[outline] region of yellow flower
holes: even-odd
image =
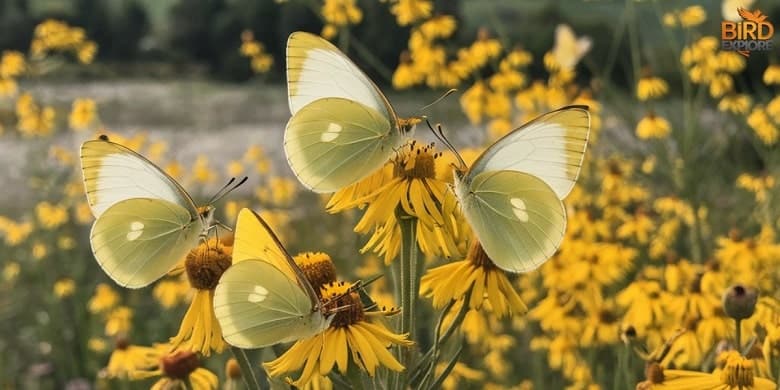
[[[272,56],[267,54],[259,55],[251,58],[251,64],[252,70],[256,73],[264,73],[268,72],[272,68],[274,61]]]
[[[109,284],[101,283],[96,286],[95,292],[91,299],[88,302],[88,309],[92,314],[104,313],[114,308],[119,301],[119,295]]]
[[[733,90],[733,78],[728,74],[724,73],[720,73],[713,77],[709,86],[709,90],[710,94],[713,98],[718,98]]]
[[[666,95],[668,91],[668,84],[661,78],[649,76],[651,77],[644,77],[640,79],[637,85],[637,98],[641,101],[646,101],[648,100],[662,97]]]
[[[410,55],[408,51],[404,51],[401,55],[400,62],[393,75],[392,80],[393,87],[397,89],[406,89],[418,84],[424,79],[424,73],[418,72],[415,66],[412,62]]]
[[[105,334],[109,336],[122,336],[127,335],[132,325],[133,310],[131,308],[124,306],[119,306],[108,313],[105,325]]]
[[[338,33],[339,31],[337,27],[333,25],[329,24],[325,24],[323,28],[320,33],[321,36],[326,39],[329,40],[333,39]]]
[[[362,11],[357,7],[356,0],[325,0],[321,12],[326,23],[338,27],[342,27],[351,24],[358,24],[362,19]]]
[[[20,272],[21,268],[18,262],[9,262],[4,265],[2,272],[2,277],[5,282],[11,282],[15,281],[18,276]]]
[[[213,182],[217,176],[215,172],[209,166],[209,162],[208,158],[204,155],[198,155],[194,164],[192,170],[194,178],[198,183],[203,184],[207,184]]]
[[[756,198],[757,202],[764,202],[767,198],[767,191],[775,186],[775,180],[773,176],[768,175],[760,176],[753,176],[744,172],[737,179],[737,187],[741,188],[754,193]]]
[[[745,57],[733,51],[719,51],[715,58],[719,68],[729,73],[734,74],[738,73],[744,70],[746,66],[746,61]]]
[[[486,109],[486,99],[489,91],[485,84],[481,81],[477,81],[468,89],[464,92],[460,99],[461,108],[469,119],[472,124],[478,124],[481,122]]]
[[[706,19],[706,12],[702,6],[696,5],[685,8],[679,12],[678,17],[679,17],[680,25],[685,28],[693,27],[702,24]]]
[[[756,105],[746,119],[747,123],[754,131],[761,141],[766,145],[771,146],[775,144],[780,136],[780,131],[763,106]]]
[[[780,84],[780,65],[776,64],[772,64],[767,67],[763,74],[763,82],[767,85],[773,85]]]
[[[31,252],[32,252],[32,255],[35,260],[40,260],[47,256],[49,251],[49,250],[46,244],[42,242],[38,241],[33,244]]]
[[[668,27],[676,27],[678,23],[678,19],[675,13],[671,12],[670,12],[663,14],[662,20],[663,24]]]
[[[53,205],[50,203],[45,201],[38,204],[35,209],[38,222],[44,229],[53,230],[67,222],[68,218],[67,209],[63,206]]]
[[[448,168],[441,165],[441,153],[434,152],[432,145],[421,145],[413,141],[400,149],[394,158],[379,171],[355,184],[337,192],[328,203],[327,208],[330,213],[340,212],[350,208],[361,207],[368,204],[363,216],[355,227],[355,232],[366,233],[373,230],[373,235],[362,250],[371,250],[384,256],[386,264],[390,262],[398,253],[400,246],[400,229],[397,212],[401,214],[400,218],[415,218],[418,245],[424,254],[449,256],[458,253],[456,241],[462,219],[457,209],[454,197],[447,189],[447,184],[437,174]]]
[[[429,0],[396,0],[394,4],[391,7],[391,11],[396,17],[397,23],[401,26],[405,26],[430,17],[433,9],[433,3]]]
[[[61,299],[71,296],[75,292],[76,286],[74,280],[69,278],[65,278],[59,280],[54,283],[53,289],[55,296]]]
[[[123,337],[116,338],[114,349],[110,356],[106,369],[106,374],[111,378],[127,379],[132,378],[140,371],[152,369],[158,365],[160,360],[160,352],[158,348],[132,345]]]
[[[1,59],[0,60],[0,79],[11,79],[21,75],[25,71],[26,63],[24,55],[17,51],[4,51]]]
[[[750,110],[752,102],[751,97],[747,94],[741,94],[731,93],[724,96],[718,104],[718,110],[725,112],[730,112],[734,114],[743,115],[747,113]]]
[[[0,97],[6,96],[10,97],[16,94],[18,90],[17,84],[15,80],[11,79],[0,78]]]
[[[185,281],[179,278],[180,279],[168,279],[158,282],[153,289],[153,295],[163,308],[169,309],[179,304],[189,295],[190,291],[189,284]]]
[[[665,301],[666,297],[659,283],[653,280],[637,280],[630,284],[616,296],[616,303],[621,307],[627,309],[623,318],[624,322],[631,324],[640,332],[652,325],[661,323],[667,316]]]
[[[650,138],[661,139],[666,138],[669,134],[671,130],[671,126],[667,120],[652,113],[650,113],[641,119],[637,125],[636,130],[636,135],[641,139],[652,139]]]
[[[449,38],[454,32],[456,28],[456,21],[454,17],[450,15],[438,15],[426,20],[419,28],[422,33],[429,39],[444,38]]]
[[[393,371],[401,371],[405,369],[393,356],[387,348],[393,345],[410,346],[414,343],[408,340],[406,335],[394,334],[380,322],[373,323],[366,316],[359,295],[354,292],[347,292],[351,285],[342,283],[333,283],[323,286],[321,293],[323,297],[339,297],[328,303],[334,307],[350,307],[350,309],[336,313],[330,327],[318,335],[298,341],[283,354],[273,361],[263,364],[270,376],[275,377],[301,370],[300,378],[290,383],[299,387],[308,383],[314,375],[327,375],[336,365],[342,374],[347,373],[349,359],[370,376],[374,376],[378,367],[383,366]]]
[[[75,99],[72,105],[72,110],[69,117],[69,124],[72,130],[83,130],[88,128],[95,120],[97,115],[96,110],[96,103],[91,99]]]
[[[88,41],[79,46],[76,53],[78,61],[82,64],[88,64],[92,63],[97,52],[98,48],[96,42]]]
[[[493,313],[500,318],[508,315],[523,314],[528,310],[504,272],[495,266],[484,251],[478,241],[474,239],[468,254],[464,260],[458,261],[428,270],[421,280],[420,285],[420,294],[433,298],[433,308],[442,308],[454,300],[463,299],[470,290],[469,308],[477,310],[482,308],[483,302],[489,301]]]
[[[581,334],[581,342],[583,346],[587,347],[611,345],[617,343],[620,335],[620,324],[617,311],[613,302],[606,301],[599,305],[593,305],[587,309],[588,315],[585,321]]]
[[[194,290],[194,296],[183,318],[177,335],[170,339],[170,343],[174,349],[184,349],[197,352],[205,356],[210,356],[212,349],[219,354],[226,346],[222,336],[222,331],[214,312],[213,303],[214,291],[221,275],[232,264],[232,247],[214,239],[207,241],[202,243],[188,254],[184,262],[184,268],[190,285]]]
[[[216,390],[219,384],[218,377],[213,373],[204,368],[200,367],[200,360],[194,351],[178,351],[167,353],[161,352],[162,348],[156,348],[158,366],[155,368],[148,368],[134,372],[131,376],[131,379],[145,379],[155,377],[160,377],[160,379],[152,385],[151,390],[185,389],[200,390]]]
[[[724,352],[718,359],[724,363],[723,368],[716,370],[712,373],[706,373],[694,371],[674,370],[665,370],[655,363],[652,370],[645,370],[654,374],[648,374],[648,379],[637,385],[637,390],[771,390],[777,388],[773,381],[764,378],[754,377],[754,361],[741,356],[737,351]]]
[[[479,28],[477,36],[477,40],[470,46],[469,51],[474,61],[479,61],[479,67],[487,63],[488,60],[498,57],[501,53],[502,49],[501,43],[495,38],[491,38],[489,30],[485,28]]]

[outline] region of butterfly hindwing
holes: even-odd
[[[399,147],[403,139],[395,130],[392,123],[378,111],[359,102],[341,98],[325,98],[313,102],[299,110],[289,121],[286,128],[284,146],[289,164],[300,181],[307,187],[317,192],[334,192],[355,182],[377,170],[388,160],[395,148]]]
[[[511,170],[529,173],[541,179],[553,189],[559,199],[564,199],[573,188],[580,171],[588,141],[590,126],[590,116],[586,106],[568,106],[541,116],[504,136],[486,150],[474,163],[469,173],[470,176],[489,171]]]
[[[140,288],[150,284],[163,276],[195,246],[204,227],[200,217],[193,218],[188,210],[181,206],[163,199],[141,198],[134,198],[121,201],[112,205],[100,215],[92,227],[90,239],[94,255],[103,270],[121,286],[131,288]]]
[[[215,315],[219,321],[225,339],[229,344],[244,348],[258,348],[284,342],[292,341],[313,335],[321,328],[314,323],[323,321],[321,313],[313,310],[310,299],[294,279],[290,279],[286,274],[270,263],[259,260],[246,260],[234,264],[223,274],[215,291],[214,302]]]
[[[236,229],[233,253],[233,265],[222,275],[215,291],[214,304],[216,316],[222,328],[226,341],[232,345],[247,348],[258,348],[311,336],[324,330],[330,323],[320,309],[321,302],[308,281],[264,220],[250,209],[242,209],[239,213]]]
[[[564,236],[566,221],[565,208],[551,187],[535,176],[518,171],[501,170],[480,173],[473,177],[467,188],[459,187],[458,192],[465,215],[485,252],[499,268],[512,272],[525,272],[537,268],[555,253]]]

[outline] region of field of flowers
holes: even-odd
[[[36,26],[27,52],[0,49],[0,135],[7,145],[25,145],[33,156],[23,165],[24,189],[3,189],[27,194],[31,209],[0,203],[0,389],[268,388],[573,389],[780,389],[780,169],[780,65],[777,51],[743,54],[720,50],[720,20],[742,20],[737,7],[773,12],[771,3],[729,0],[711,8],[661,1],[619,2],[609,41],[588,38],[589,31],[558,25],[550,47],[539,53],[505,35],[514,26],[488,23],[461,45],[460,21],[430,0],[387,0],[385,14],[365,14],[357,0],[304,1],[322,20],[321,36],[386,80],[375,80],[382,90],[428,97],[458,89],[433,107],[456,106],[470,124],[456,131],[478,132],[472,137],[450,136],[463,159],[469,164],[499,138],[535,117],[567,105],[587,105],[592,119],[588,148],[576,187],[564,201],[568,220],[564,241],[554,256],[533,272],[514,274],[500,270],[477,244],[451,190],[456,155],[418,124],[416,140],[410,140],[377,172],[333,194],[315,194],[305,189],[277,156],[282,144],[241,144],[242,154],[201,153],[190,162],[171,157],[176,146],[141,131],[116,131],[101,118],[101,106],[85,94],[64,111],[34,93],[61,71],[91,64],[100,49],[81,27],[49,18]],[[221,274],[231,266],[232,232],[221,228],[154,284],[138,290],[121,288],[102,271],[90,248],[90,228],[94,221],[85,193],[78,149],[70,141],[94,140],[100,135],[136,151],[159,166],[200,201],[206,201],[228,178],[248,176],[248,183],[216,204],[217,219],[232,228],[241,208],[252,208],[271,226],[321,297],[336,296],[338,310],[329,328],[314,336],[253,351],[226,344],[213,309],[214,289]],[[373,18],[389,18],[410,34],[397,66],[380,63],[353,28]],[[239,36],[241,53],[259,78],[287,59],[270,54],[263,37],[248,30]],[[451,119],[430,115],[449,135]],[[480,145],[462,145],[460,139],[482,140]],[[625,81],[616,82],[615,71],[622,68]],[[653,37],[638,26],[653,24]],[[606,57],[591,58],[596,49]]]

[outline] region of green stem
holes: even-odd
[[[735,319],[736,325],[736,347],[737,351],[741,351],[741,319]]]
[[[264,389],[257,378],[250,362],[246,353],[243,349],[237,347],[231,346],[231,351],[236,359],[239,365],[241,372],[241,374],[248,389],[260,390]]]
[[[415,322],[417,290],[417,256],[416,227],[417,219],[406,215],[399,215],[398,219],[401,231],[402,241],[400,258],[401,274],[402,313],[401,334],[409,334],[409,339],[414,339],[415,335]],[[412,352],[410,349],[402,349],[400,355],[401,364],[408,368],[411,364]]]

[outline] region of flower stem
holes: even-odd
[[[741,351],[741,319],[735,319],[736,325],[736,349],[737,351]]]
[[[417,270],[417,258],[418,251],[416,239],[416,227],[417,219],[399,212],[398,220],[401,231],[401,237],[402,241],[400,257],[399,261],[400,265],[400,278],[401,304],[402,308],[401,317],[401,333],[410,335],[408,337],[413,340],[415,336],[416,301],[417,297],[419,278],[419,273]],[[413,352],[411,349],[403,348],[399,350],[399,360],[402,365],[407,368],[406,374],[413,363]],[[398,378],[396,386],[404,387],[408,378]]]
[[[264,390],[264,388],[260,383],[258,379],[255,375],[254,371],[246,353],[243,349],[231,345],[231,351],[236,359],[239,365],[241,372],[241,374],[248,389],[260,390]]]

